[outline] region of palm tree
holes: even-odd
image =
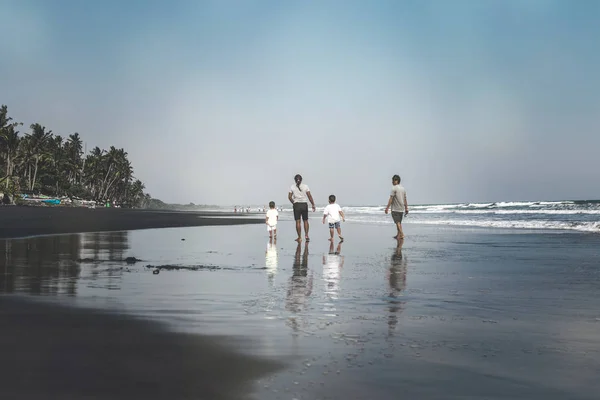
[[[55,183],[55,195],[58,196],[62,194],[60,188],[64,188],[64,172],[66,160],[65,154],[65,150],[63,146],[63,139],[60,135],[56,135],[50,142],[51,150],[51,159],[53,167],[53,179]]]
[[[83,153],[82,148],[83,143],[78,133],[70,134],[65,145],[65,151],[67,156],[68,162],[67,160],[68,179],[70,183],[76,183],[78,176],[82,176],[82,157]]]
[[[20,138],[16,127],[23,124],[16,123],[8,116],[7,107],[3,105],[0,109],[0,183],[6,180],[6,192],[16,190],[19,186],[45,194],[78,196],[99,201],[109,200],[125,205],[146,207],[161,206],[165,204],[144,193],[145,187],[142,182],[134,177],[134,170],[126,151],[112,146],[107,151],[96,147],[86,154],[82,151],[83,143],[79,133],[70,134],[66,140],[37,123],[30,125],[31,132]]]
[[[27,135],[30,153],[33,161],[29,163],[28,178],[28,186],[30,191],[33,191],[37,179],[37,175],[40,161],[48,156],[48,150],[47,145],[52,137],[52,131],[46,131],[46,128],[37,123],[30,125],[32,133]],[[33,178],[32,175],[32,166],[33,168]]]
[[[0,109],[0,143],[2,147],[4,159],[6,165],[4,173],[6,175],[2,179],[6,181],[6,191],[9,191],[9,184],[12,180],[15,161],[19,147],[19,132],[15,129],[18,125],[22,125],[22,123],[11,122],[12,118],[8,117],[7,106],[3,105]]]

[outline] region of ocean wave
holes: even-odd
[[[590,201],[582,203],[577,203],[573,201],[537,201],[535,202],[512,202],[478,203],[445,204],[433,205],[410,205],[411,212],[418,213],[498,213],[517,214],[522,213],[575,214],[579,213],[584,214],[600,214],[600,202],[596,202]],[[342,208],[347,212],[363,214],[382,212],[385,206],[351,206]]]
[[[447,220],[424,220],[422,221],[414,221],[414,223],[436,225],[470,226],[477,227],[516,229],[549,230],[572,230],[586,232],[600,233],[600,222],[573,222],[559,221],[537,220],[532,220],[528,221],[524,220]]]
[[[488,228],[522,229],[541,230],[566,230],[586,232],[600,233],[600,221],[562,221],[540,220],[501,220],[479,219],[428,219],[408,218],[403,221],[404,224],[420,224],[435,225],[458,226],[466,226]],[[348,216],[345,221],[349,222],[382,225],[394,224],[392,220],[389,216],[383,217],[375,216],[371,218],[359,218]]]
[[[531,210],[522,209],[518,210],[491,210],[446,210],[442,211],[434,210],[413,210],[412,214],[445,214],[443,213],[452,214],[479,214],[483,215],[488,214],[506,215],[517,214],[537,214],[544,215],[542,214],[557,215],[572,215],[583,214],[596,215],[600,214],[600,209],[592,210],[576,210],[578,209],[571,210],[565,209],[553,210],[549,209]]]

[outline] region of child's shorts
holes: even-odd
[[[267,226],[267,231],[270,232],[276,230],[277,225],[272,225],[274,226],[268,225]]]
[[[340,228],[340,223],[339,221],[334,223],[329,223],[329,228],[331,229],[335,228],[337,228],[335,229]]]

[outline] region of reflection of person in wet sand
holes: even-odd
[[[294,259],[292,276],[290,280],[286,301],[285,309],[295,314],[305,310],[307,299],[312,293],[313,280],[312,273],[308,274],[308,268],[307,264],[308,260],[308,243],[305,243],[302,255],[302,244],[298,243]],[[289,320],[293,330],[298,331],[298,322],[296,321],[296,317],[290,317]]]
[[[388,274],[389,287],[390,291],[389,296],[389,310],[388,323],[389,327],[388,332],[388,336],[392,336],[398,321],[398,312],[402,310],[402,305],[404,302],[400,300],[402,293],[406,286],[407,268],[407,261],[402,252],[403,240],[398,240],[397,245],[391,257],[391,265]]]
[[[265,266],[267,273],[268,281],[271,286],[273,283],[274,277],[277,271],[278,265],[277,243],[277,239],[272,238],[268,241],[265,257]]]
[[[334,244],[331,240],[329,248],[329,252],[327,255],[323,255],[323,280],[325,284],[325,294],[332,299],[337,298],[337,294],[339,290],[339,281],[340,273],[344,263],[344,256],[340,255],[341,251],[342,241],[339,242],[336,249],[334,251]]]

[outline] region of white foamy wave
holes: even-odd
[[[347,207],[342,207],[343,212],[348,212],[362,214],[372,213],[383,212],[385,208],[385,206],[351,206]]]
[[[497,214],[501,215],[520,214],[540,214],[563,215],[574,215],[581,214],[598,215],[600,214],[600,210],[570,210],[566,209],[552,210],[551,209],[545,210],[540,209],[534,210],[527,209],[511,210],[500,210],[488,209],[486,210],[416,210],[410,211],[414,214],[442,214],[446,213],[455,214]]]
[[[474,208],[486,208],[491,207],[495,204],[493,203],[469,203],[465,205],[459,205],[460,207],[467,208],[465,207]]]
[[[462,206],[464,206],[464,204],[445,204],[441,205],[419,205],[411,206],[411,209],[420,210],[424,209],[427,210],[443,210],[456,208]]]
[[[536,220],[527,221],[525,220],[459,220],[423,220],[421,221],[411,221],[415,223],[435,225],[443,225],[466,226],[481,227],[519,229],[546,230],[572,230],[586,232],[600,233],[600,222],[570,222],[558,221]]]
[[[499,202],[494,204],[494,206],[499,208],[512,207],[525,207],[533,205],[537,203],[538,202]]]
[[[565,205],[576,204],[572,201],[539,201],[541,202],[536,202],[530,207],[541,206],[548,206]]]
[[[562,221],[538,219],[534,220],[489,219],[460,219],[444,218],[446,219],[415,217],[410,215],[402,222],[405,224],[424,224],[433,225],[466,226],[489,228],[527,229],[538,230],[566,230],[586,232],[600,233],[600,221]],[[388,215],[378,215],[348,215],[346,221],[352,223],[359,223],[381,225],[386,225],[393,224],[392,218]]]

